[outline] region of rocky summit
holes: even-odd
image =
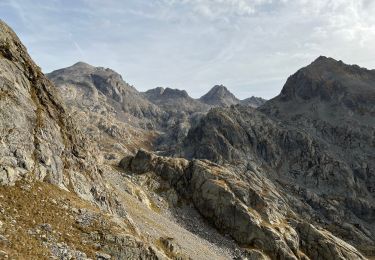
[[[245,99],[240,101],[240,104],[246,106],[250,106],[254,108],[256,108],[262,106],[267,100],[264,99],[260,97],[251,96],[253,97],[247,98]]]
[[[157,88],[149,90],[143,93],[146,98],[153,103],[161,107],[165,110],[170,111],[183,111],[188,113],[201,112],[205,112],[209,110],[210,106],[192,98],[188,94],[185,90],[181,90],[168,88],[157,87]]]
[[[162,111],[142,96],[135,88],[124,81],[121,75],[110,69],[101,67],[95,67],[83,62],[78,62],[70,67],[54,71],[47,75],[49,79],[55,83],[59,88],[63,88],[62,95],[65,96],[69,105],[84,107],[90,106],[98,110],[105,106],[109,107],[107,109],[115,111],[116,117],[123,121],[126,121],[133,125],[151,129],[155,128],[157,123],[157,119],[161,117]],[[99,104],[101,99],[105,99],[104,105]]]
[[[130,85],[115,71],[81,62],[45,75],[33,61],[17,36],[4,22],[0,22],[0,259],[264,259],[351,259],[375,259],[375,71],[322,56],[290,76],[278,96],[268,101],[254,96],[240,101],[223,85],[217,85],[199,99],[194,99],[184,90],[160,87],[143,92]]]
[[[221,85],[216,85],[206,94],[201,97],[200,100],[204,103],[215,106],[228,106],[236,104],[240,102],[240,100],[235,97],[225,86]]]
[[[199,101],[212,107],[222,107],[234,105],[239,104],[246,106],[250,106],[255,108],[259,107],[264,104],[266,100],[262,98],[253,96],[242,100],[240,100],[233,94],[226,87],[222,85],[217,85],[212,88],[204,95],[200,98],[199,97]]]

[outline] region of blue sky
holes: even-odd
[[[279,93],[288,76],[292,74],[301,67],[307,65],[320,55],[330,56],[348,63],[375,69],[375,1],[369,0],[178,0],[0,0],[0,17],[14,29],[28,49],[32,57],[45,72],[69,66],[78,61],[84,61],[93,65],[112,68],[121,74],[126,81],[142,91],[158,86],[185,89],[194,97],[198,97],[206,92],[215,84],[225,84],[238,98],[245,98],[252,95],[270,98]]]

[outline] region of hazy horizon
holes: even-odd
[[[319,56],[323,55],[371,69],[375,67],[375,53],[372,49],[375,43],[375,2],[367,0],[308,1],[304,0],[180,0],[129,1],[109,0],[104,2],[97,0],[82,0],[72,1],[53,0],[47,1],[5,0],[0,3],[0,18],[12,27],[27,47],[32,57],[45,73],[71,65],[79,61],[83,61],[92,65],[111,68],[121,74],[125,81],[142,91],[159,86],[186,90],[193,98],[200,97],[215,85],[223,84],[241,100],[254,95],[269,99],[278,94],[289,75],[309,64]]]

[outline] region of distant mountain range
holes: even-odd
[[[102,149],[109,152],[104,156],[115,160],[124,149],[110,148],[116,143],[123,143],[124,139],[135,145],[123,144],[128,149],[135,149],[136,144],[149,143],[152,138],[134,134],[134,127],[139,127],[144,130],[152,130],[164,132],[158,136],[156,143],[160,150],[171,150],[181,140],[186,136],[190,127],[196,123],[203,113],[207,113],[211,108],[219,106],[223,107],[238,104],[254,107],[262,105],[265,101],[264,99],[252,97],[242,101],[238,100],[225,86],[215,86],[205,95],[198,99],[191,98],[185,90],[158,87],[144,92],[138,92],[135,88],[124,81],[119,73],[107,68],[95,67],[83,62],[79,62],[71,66],[51,72],[47,76],[58,88],[66,103],[71,106],[75,114],[83,114],[86,122],[82,130],[94,139],[102,139],[96,134],[101,133],[109,135]]]
[[[149,90],[143,93],[150,101],[157,105],[165,107],[174,108],[178,107],[178,109],[187,111],[191,112],[206,111],[212,107],[223,106],[221,107],[239,104],[254,107],[259,107],[267,101],[261,98],[255,97],[251,97],[244,100],[240,100],[233,95],[225,86],[221,85],[216,85],[207,93],[198,99],[194,99],[190,97],[186,91],[174,89],[157,87],[157,88]]]

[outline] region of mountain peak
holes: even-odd
[[[77,62],[70,67],[74,67],[76,68],[83,67],[91,67],[89,68],[95,67],[87,63],[82,61],[79,61]]]
[[[363,111],[372,110],[364,107],[371,107],[375,99],[375,90],[373,82],[375,82],[375,71],[362,68],[357,65],[349,65],[331,58],[321,56],[309,65],[301,69],[288,78],[279,96],[275,98],[277,100],[304,103],[316,100],[313,102],[322,102],[333,105],[342,105],[347,107],[353,111],[359,110]]]
[[[325,74],[326,71],[331,72],[338,73],[359,74],[370,71],[370,70],[367,69],[359,66],[355,64],[349,64],[345,63],[341,60],[337,60],[333,58],[324,56],[319,56],[318,58],[314,60],[311,64],[301,69],[300,71],[308,71],[318,73]]]
[[[203,95],[200,99],[201,102],[211,105],[218,106],[228,106],[239,103],[239,101],[225,86],[221,85],[215,85],[207,94]]]
[[[98,66],[100,67],[97,67],[82,61],[79,61],[74,64],[66,68],[63,68],[63,70],[74,71],[80,73],[84,73],[82,72],[89,73],[93,73],[106,74],[104,75],[109,76],[111,75],[115,77],[118,77],[122,79],[122,76],[117,72],[112,69],[104,67]]]
[[[213,91],[224,91],[229,92],[229,90],[223,85],[216,85],[210,90]]]
[[[332,67],[352,66],[347,64],[346,64],[341,60],[337,60],[333,58],[324,56],[320,56],[314,60],[311,64],[305,67],[306,69],[317,68],[323,68],[327,67],[334,68]],[[354,66],[356,66],[355,64]]]
[[[250,96],[252,97],[247,98],[243,100],[241,100],[240,104],[246,106],[254,107],[255,108],[259,107],[265,103],[266,101],[266,100],[260,97]]]
[[[172,98],[187,98],[189,97],[188,93],[184,90],[174,89],[170,88],[166,88],[162,94],[165,96]]]
[[[190,98],[188,94],[185,90],[173,89],[168,87],[166,88],[161,87],[157,87],[144,92],[144,93],[148,98],[155,99],[159,99],[178,98]]]
[[[187,92],[183,90],[168,88],[156,87],[158,88],[150,89],[142,94],[151,102],[157,105],[162,108],[166,111],[171,111],[174,113],[178,111],[182,111],[190,113],[197,112],[207,111],[210,107],[205,104],[203,104],[197,100],[196,100],[189,96]]]
[[[336,60],[330,57],[326,57],[326,56],[321,55],[313,61],[313,63],[320,62],[336,61]]]

